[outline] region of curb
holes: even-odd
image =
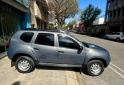
[[[7,52],[4,52],[0,54],[0,59],[6,56],[7,56]]]
[[[66,71],[66,76],[67,80],[66,78],[67,82],[66,80],[67,84],[65,85],[79,85],[78,79],[76,75],[76,72],[74,71]]]
[[[75,71],[79,85],[86,85],[85,81],[82,75],[80,74],[82,73],[76,72]]]

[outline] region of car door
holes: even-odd
[[[82,65],[84,61],[85,57],[85,50],[83,47],[83,50],[79,51],[78,49],[80,45],[79,44],[79,43],[70,37],[68,36],[62,35],[58,35],[58,48],[57,46],[58,52],[58,56],[57,63],[60,64],[76,65]]]
[[[116,33],[112,33],[111,38],[111,39],[115,39],[116,35]]]
[[[108,36],[109,39],[112,39],[113,37],[113,33],[110,33]]]
[[[120,33],[114,33],[113,38],[115,40],[118,38],[120,38]]]
[[[55,46],[55,41],[54,43],[55,37],[54,39],[54,34],[48,33],[38,33],[35,41],[34,42],[33,44],[32,42],[33,51],[36,56],[37,57],[39,62],[42,63],[57,63],[57,48]]]

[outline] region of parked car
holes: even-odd
[[[73,30],[74,33],[78,33],[78,31],[77,30]]]
[[[97,33],[96,32],[92,32],[91,34],[90,32],[90,35],[96,37]]]
[[[83,34],[85,35],[89,34],[85,31],[81,31],[83,32],[79,32],[79,34]]]
[[[112,39],[118,41],[118,42],[124,40],[124,32],[113,32],[109,34],[106,34],[105,37],[107,39]]]
[[[91,36],[97,37],[101,37],[104,36],[104,33],[102,32],[95,32],[91,33]]]
[[[41,31],[39,30],[20,30],[14,34],[9,42],[9,47],[7,52],[9,60],[10,58],[11,60],[11,66],[15,66],[18,71],[22,73],[26,73],[30,72],[34,69],[36,65],[50,66],[65,67],[75,67],[84,68],[85,70],[89,75],[96,76],[97,76],[104,72],[104,68],[108,66],[110,62],[110,57],[109,52],[105,49],[96,45],[91,44],[79,41],[79,40],[70,35],[69,35],[65,32],[58,31],[52,30]]]

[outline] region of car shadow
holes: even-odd
[[[71,71],[81,74],[82,73],[89,76],[91,75],[88,75],[84,68],[77,68],[65,67],[58,67],[46,66],[35,66],[35,67],[34,71],[35,69],[44,70],[58,70],[67,71]]]
[[[80,69],[82,68],[77,68],[65,67],[59,67],[47,66],[35,66],[35,67],[34,71],[35,69],[44,70],[57,70],[70,71],[79,72],[81,74],[82,71]]]
[[[20,83],[21,82],[17,81],[11,84],[12,85],[20,85]]]

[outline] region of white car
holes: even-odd
[[[112,39],[117,41],[121,41],[124,40],[124,32],[113,32],[104,36],[106,37],[104,38],[108,39]]]

